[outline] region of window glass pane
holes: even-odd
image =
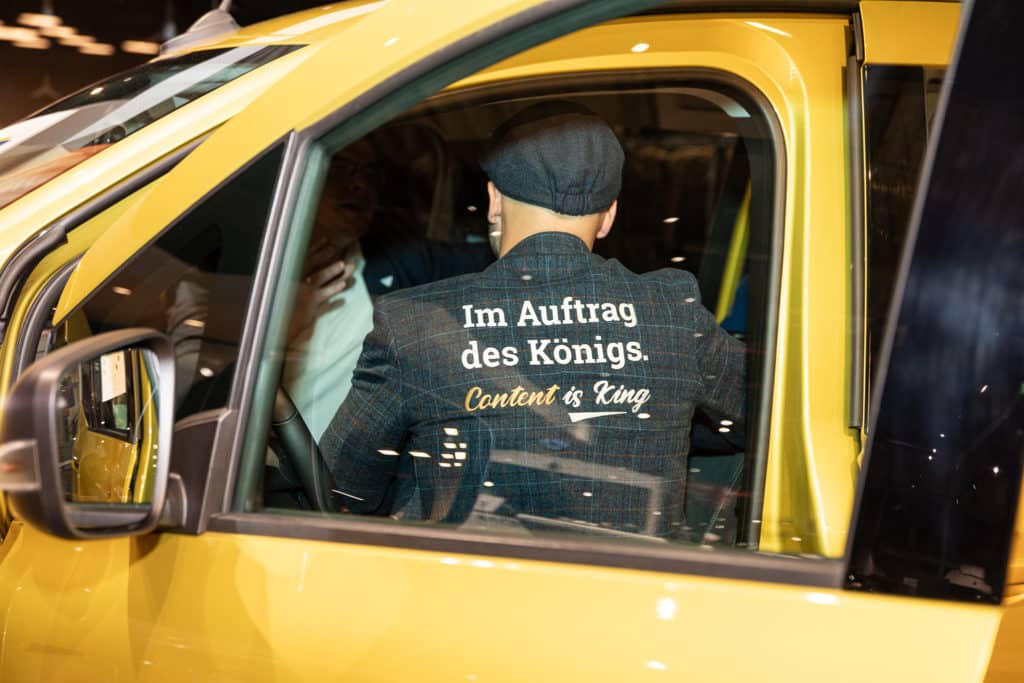
[[[300,47],[280,44],[275,46],[242,46],[230,49],[207,50],[158,59],[94,84],[59,101],[28,118],[0,131],[0,208],[104,149],[217,88]]]
[[[919,67],[871,65],[864,69],[864,101],[867,177],[867,297],[868,381],[874,377],[901,253],[906,235],[921,166],[944,71]]]
[[[568,91],[518,84],[477,97],[444,96],[426,104],[333,155],[320,200],[284,356],[282,383],[334,476],[332,510],[494,533],[746,546],[754,460],[765,455],[749,447],[745,429],[765,407],[749,397],[761,395],[775,168],[770,127],[746,96],[718,84],[604,78]],[[609,124],[625,152],[623,184],[611,233],[590,252],[583,241],[570,235],[540,231],[493,260],[487,177],[479,164],[495,129],[530,105],[555,101],[585,108]],[[304,466],[309,454],[279,421],[271,432],[263,495],[266,507],[313,508]]]
[[[58,326],[55,337],[61,345],[93,334],[132,327],[147,327],[167,332],[176,349],[176,417],[180,418],[202,410],[222,407],[226,402],[236,363],[245,312],[282,156],[282,147],[278,147],[259,158],[179,220],[150,245],[139,252]]]

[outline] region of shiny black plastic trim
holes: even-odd
[[[276,257],[285,238],[290,216],[295,204],[302,175],[297,161],[305,158],[311,140],[292,131],[285,139],[281,170],[275,186],[261,257],[254,275],[254,286],[242,333],[242,341],[239,351],[239,369],[236,373],[229,403],[236,408],[238,417],[233,426],[231,437],[225,444],[226,451],[224,463],[217,473],[223,473],[217,505],[210,510],[219,511],[248,509],[252,503],[243,495],[238,495],[238,491],[252,491],[263,474],[263,462],[241,456],[245,451],[245,435],[250,428],[250,422],[255,421],[264,431],[269,428],[270,406],[260,406],[258,412],[253,414],[253,405],[260,381],[259,370],[266,338],[265,332],[274,299],[274,287],[279,278],[282,259]]]
[[[863,424],[865,380],[865,276],[865,201],[864,178],[866,170],[864,154],[861,64],[856,53],[848,57],[846,69],[846,87],[849,140],[849,155],[850,253],[851,320],[850,331],[850,343],[851,355],[848,402],[848,427],[859,430]]]
[[[742,550],[722,551],[655,543],[605,544],[574,539],[528,538],[477,533],[435,526],[415,526],[356,518],[284,515],[261,513],[232,513],[212,516],[208,528],[212,531],[401,548],[414,550],[470,554],[675,573],[695,574],[726,579],[759,581],[822,588],[838,588],[842,585],[843,562],[836,560],[763,554]]]
[[[973,602],[1000,603],[1004,595],[1024,458],[1024,197],[1021,191],[1024,103],[1018,72],[1024,49],[1016,29],[1024,19],[1024,3],[967,2],[956,52],[941,93],[934,134],[929,144],[901,263],[884,343],[872,411],[870,434],[849,543],[846,587],[858,590]]]
[[[164,524],[176,524],[175,529],[191,534],[198,534],[205,530],[211,511],[219,511],[225,504],[224,493],[231,439],[237,419],[237,412],[229,409],[217,409],[196,413],[178,421],[175,425],[172,440],[168,500],[178,511],[177,515],[169,513]]]
[[[14,359],[10,375],[9,386],[13,386],[14,382],[35,359],[40,336],[52,317],[52,309],[56,304],[63,289],[81,258],[77,257],[58,270],[43,286],[31,304],[18,333]]]

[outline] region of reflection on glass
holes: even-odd
[[[153,359],[149,351],[124,349],[105,354],[75,366],[62,376],[58,400],[58,444],[61,476],[65,498],[68,502],[145,503],[151,501],[157,454],[157,385]]]
[[[206,50],[156,60],[110,78],[95,87],[87,88],[62,99],[27,119],[0,130],[0,138],[6,142],[0,149],[0,208],[128,136],[223,85],[294,50],[296,46],[242,46],[231,49]]]

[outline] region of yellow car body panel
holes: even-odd
[[[129,494],[138,456],[138,449],[137,445],[89,429],[84,415],[80,415],[78,423],[79,427],[75,444],[75,451],[79,458],[73,479],[72,500],[82,502],[108,503],[121,502],[130,502]]]
[[[960,5],[956,3],[928,3],[903,1],[863,0],[860,4],[864,38],[864,58],[866,63],[875,64],[929,66],[946,66],[952,54],[960,17]]]
[[[386,3],[379,0],[354,0],[306,10],[271,19],[241,28],[237,31],[221,38],[188,46],[180,51],[176,50],[169,53],[175,55],[204,49],[258,45],[289,44],[315,44],[335,36],[341,27],[347,30],[353,26],[357,19],[377,10]]]
[[[1007,581],[1007,595],[1018,596],[1024,599],[1024,505],[1018,504],[1013,540],[1011,546],[1011,551],[1008,568]],[[1022,490],[1020,500],[1024,500],[1024,490]]]
[[[749,185],[740,204],[728,248],[728,255],[726,261],[726,268],[722,278],[722,285],[715,312],[716,320],[720,323],[726,318],[733,307],[743,273],[742,269],[746,261],[749,242],[749,214],[751,198],[751,189]]]
[[[7,580],[0,585],[0,604],[12,605],[8,619],[25,626],[5,634],[2,668],[5,680],[242,680],[254,682],[313,680],[408,681],[630,681],[659,680],[820,682],[826,671],[830,681],[927,681],[934,683],[981,682],[1000,623],[1012,610],[750,582],[510,559],[215,533],[195,537],[174,535],[94,542],[62,542],[18,523],[0,551]]]
[[[137,393],[137,405],[143,410],[140,421],[141,437],[138,444],[138,451],[142,459],[134,474],[131,488],[132,496],[129,502],[140,503],[152,501],[159,454],[157,448],[157,438],[158,426],[157,405],[151,398],[155,392],[148,372],[143,365],[144,362],[139,352],[135,352],[135,365]]]

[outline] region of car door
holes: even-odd
[[[783,500],[786,510],[813,510],[805,465],[808,446],[856,455],[843,429],[845,397],[804,388],[808,375],[825,385],[845,372],[836,350],[810,333],[806,312],[833,310],[850,290],[824,245],[844,238],[844,178],[842,84],[848,16],[791,19],[772,16],[671,18],[641,17],[542,46],[479,75],[474,70],[530,44],[608,17],[592,7],[510,4],[486,9],[434,3],[430,18],[449,32],[429,39],[399,31],[418,8],[395,3],[364,21],[365,34],[324,48],[319,59],[214,135],[81,262],[58,304],[57,320],[83,315],[93,332],[143,323],[181,337],[184,394],[171,457],[180,497],[162,533],[86,542],[60,541],[18,523],[1,549],[6,623],[2,666],[10,678],[75,677],[282,679],[328,676],[374,680],[588,678],[611,681],[663,675],[729,681],[783,671],[788,680],[818,680],[825,669],[852,680],[925,675],[934,680],[971,680],[999,620],[998,608],[895,598],[842,590],[846,566],[841,557],[853,492],[838,532],[809,513],[803,528],[768,501]],[[281,368],[280,353],[329,156],[453,80],[468,77],[437,101],[438,120],[453,114],[447,98],[463,95],[480,105],[488,87],[528,87],[531,98],[545,93],[537,77],[592,78],[599,71],[595,99],[612,75],[618,88],[685,98],[692,109],[767,123],[767,164],[748,159],[752,197],[768,233],[764,252],[760,346],[759,427],[750,428],[748,480],[737,493],[765,496],[765,512],[746,504],[745,526],[770,525],[768,535],[737,532],[736,542],[722,545],[705,533],[696,543],[656,544],[632,536],[512,534],[305,512],[264,505],[269,422]],[[326,68],[398,47],[392,61],[374,61],[372,75]],[[811,399],[841,407],[828,419],[803,420]],[[669,77],[668,85],[628,83],[638,69]],[[621,41],[625,64],[606,54],[610,41]],[[301,118],[284,104],[306,102]]]

